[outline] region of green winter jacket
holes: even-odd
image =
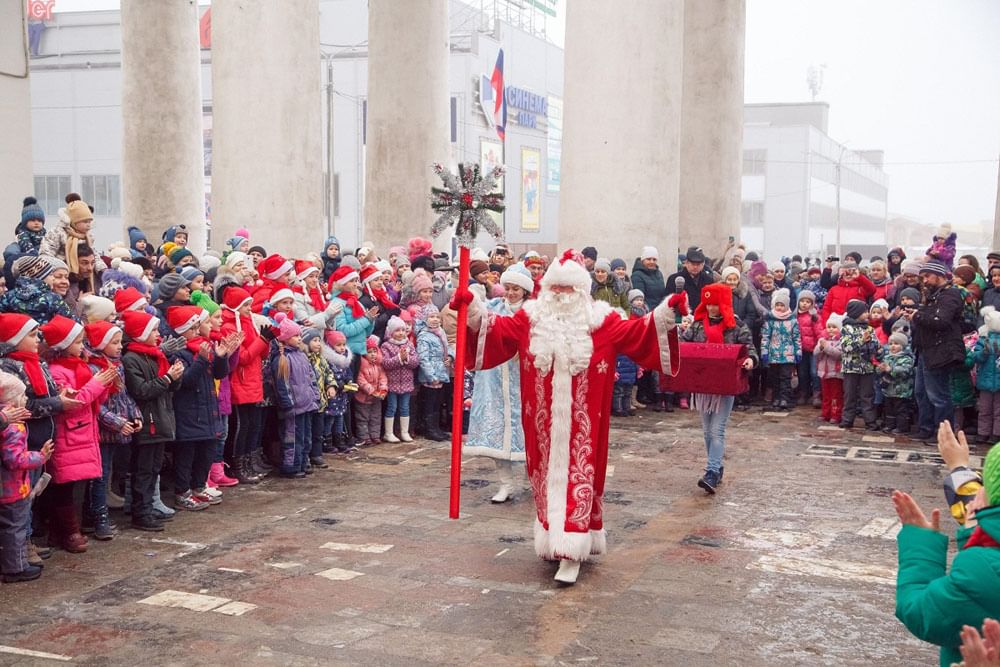
[[[913,394],[915,373],[913,354],[906,347],[898,354],[885,353],[883,362],[889,366],[889,371],[878,371],[881,380],[885,396],[892,398],[912,398]]]
[[[952,563],[951,571],[947,572],[948,537],[942,533],[905,524],[898,536],[899,562],[896,599],[896,617],[918,638],[940,646],[940,664],[945,667],[962,660],[959,650],[961,629],[964,624],[980,628],[986,617],[997,618],[1000,613],[1000,548],[980,547],[963,548],[973,530],[961,527],[956,535],[959,551]],[[995,506],[976,512],[979,525],[995,539],[1000,537],[1000,507]]]
[[[591,297],[596,301],[603,301],[609,304],[613,308],[619,308],[627,314],[630,309],[626,292],[618,291],[621,285],[621,281],[616,281],[614,276],[609,274],[604,284],[599,283],[592,275]]]

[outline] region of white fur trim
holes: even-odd
[[[668,306],[665,299],[660,305],[655,308],[652,314],[658,337],[660,361],[663,372],[673,377],[677,375],[678,369],[672,367],[670,356],[670,341],[669,334],[676,326],[676,316],[674,310]]]
[[[122,329],[116,326],[112,326],[106,333],[96,348],[97,351],[101,351],[110,343],[114,336],[120,333],[124,333]]]
[[[28,333],[39,326],[39,323],[29,317],[19,331],[9,339],[2,342],[15,346],[19,344],[25,337]]]
[[[549,267],[540,282],[544,290],[554,285],[559,286],[571,286],[589,294],[592,280],[590,275],[584,267],[572,260],[563,261],[555,260]]]
[[[536,517],[534,525],[534,542],[536,554],[540,557],[549,560],[556,560],[567,559],[579,561],[587,561],[592,554],[593,538],[594,531],[578,533],[566,533],[561,531],[557,534],[551,530],[552,526],[550,522],[550,530],[546,531]]]
[[[517,269],[516,265],[509,268],[501,275],[500,282],[501,285],[511,284],[519,287],[526,292],[526,296],[530,296],[534,289],[534,283],[529,273],[525,270]]]
[[[273,305],[285,299],[294,299],[295,295],[289,288],[281,288],[272,294],[268,301],[269,304]]]
[[[281,276],[287,273],[292,271],[294,267],[290,262],[286,260],[283,264],[279,266],[276,270],[269,273],[266,273],[264,277],[271,280],[275,280]]]
[[[606,532],[603,528],[599,530],[592,530],[590,531],[592,538],[591,551],[591,555],[604,555],[607,551],[607,537]]]
[[[208,313],[203,308],[199,313],[193,316],[179,326],[174,329],[177,334],[182,334],[201,323],[208,317]]]
[[[74,325],[63,339],[49,346],[54,350],[63,350],[69,347],[84,330],[82,325],[77,322]]]
[[[141,297],[126,308],[126,311],[136,311],[143,310],[148,305],[148,301],[145,297]]]
[[[159,318],[152,317],[147,324],[143,331],[141,335],[137,340],[142,341],[146,340],[153,332],[158,329],[160,321]]]
[[[309,267],[305,269],[302,273],[296,275],[296,279],[300,281],[304,281],[304,279],[313,273],[319,273],[319,268],[314,265],[310,265]]]

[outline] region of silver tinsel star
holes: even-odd
[[[431,235],[437,237],[447,228],[454,226],[456,239],[459,245],[471,248],[475,243],[480,230],[484,230],[498,240],[502,240],[502,232],[487,212],[502,212],[504,208],[504,195],[495,191],[498,179],[504,174],[504,168],[499,166],[490,171],[486,176],[482,175],[478,164],[458,164],[458,175],[453,173],[441,164],[436,164],[432,167],[442,180],[444,188],[432,187],[431,208],[440,214],[431,230]]]

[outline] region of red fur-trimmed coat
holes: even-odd
[[[475,317],[470,317],[470,330],[467,344],[468,368],[477,370],[496,367],[519,355],[523,429],[526,449],[526,466],[536,506],[535,549],[541,558],[585,560],[606,550],[603,523],[603,495],[607,462],[611,399],[618,353],[627,355],[642,367],[674,375],[678,367],[678,343],[674,312],[664,302],[654,312],[638,319],[624,320],[604,302],[590,302],[593,349],[588,368],[572,375],[564,354],[556,350],[551,369],[544,373],[537,368],[530,348],[534,302],[529,302],[511,317],[488,312],[476,301],[481,317],[477,330],[473,325]]]

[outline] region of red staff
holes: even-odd
[[[457,176],[439,163],[432,166],[443,182],[444,188],[432,187],[431,208],[440,215],[430,231],[433,237],[439,236],[444,230],[454,226],[455,238],[460,250],[459,281],[456,294],[468,293],[470,252],[481,229],[489,233],[498,241],[502,240],[502,231],[490,217],[489,212],[501,213],[504,209],[503,193],[496,192],[497,182],[504,174],[504,168],[498,165],[483,177],[479,164],[459,164]],[[452,440],[449,517],[456,520],[459,516],[459,506],[461,467],[463,397],[467,327],[467,301],[458,298],[457,329],[453,389]]]

